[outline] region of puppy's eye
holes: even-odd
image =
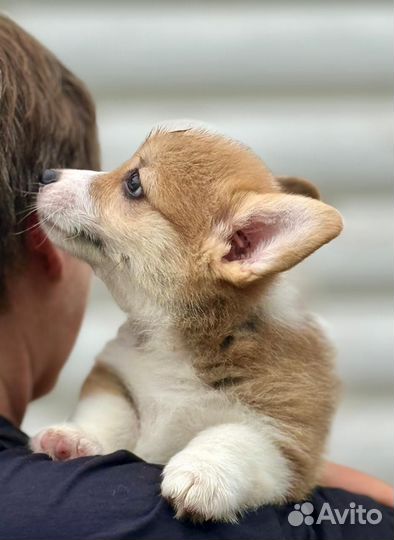
[[[133,198],[141,198],[144,194],[140,179],[138,168],[129,172],[124,182],[124,188],[126,196]]]

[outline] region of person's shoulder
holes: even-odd
[[[29,437],[25,433],[13,426],[13,424],[4,417],[0,416],[0,451],[10,448],[14,448],[20,446],[24,447],[28,445]]]
[[[27,447],[27,437],[8,423],[0,421],[0,539],[36,538],[51,539],[93,538],[180,539],[241,539],[249,540],[265,538],[280,539],[305,538],[372,539],[387,540],[393,537],[393,515],[390,510],[365,497],[358,496],[336,489],[317,489],[308,501],[297,505],[267,506],[243,515],[237,524],[212,523],[198,524],[175,519],[173,509],[161,496],[160,490],[162,467],[146,463],[128,451],[119,451],[109,455],[77,459],[65,462],[57,462],[42,454],[32,454]]]

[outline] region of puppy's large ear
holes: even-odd
[[[337,210],[317,200],[298,195],[291,195],[274,193],[261,195],[248,193],[241,197],[231,208],[216,227],[206,247],[209,254],[210,265],[217,277],[229,281],[238,286],[244,286],[261,277],[289,269],[298,263],[324,244],[336,237],[342,229],[342,219]]]
[[[316,199],[320,199],[320,194],[318,188],[311,182],[305,179],[296,177],[284,176],[278,176],[276,178],[280,185],[281,190],[286,193],[293,194],[297,194],[305,196]]]

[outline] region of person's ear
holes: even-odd
[[[278,176],[276,178],[280,186],[282,192],[290,194],[296,194],[305,196],[316,199],[320,199],[320,194],[318,189],[313,183],[308,180],[301,178],[289,176]]]
[[[32,214],[26,221],[26,228],[24,233],[25,243],[27,249],[30,257],[38,267],[40,272],[44,272],[47,278],[53,281],[59,280],[62,276],[63,272],[63,255],[49,239],[39,224],[38,218],[36,214]]]
[[[342,219],[338,211],[320,201],[299,195],[290,195],[277,193],[263,194],[248,194],[243,196],[218,223],[206,245],[206,250],[210,266],[217,277],[242,287],[264,276],[287,270],[301,261],[317,249],[337,236],[342,230]]]

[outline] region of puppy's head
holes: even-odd
[[[104,173],[74,170],[47,171],[43,178],[44,185],[38,196],[38,211],[43,225],[51,239],[62,248],[90,263],[109,286],[125,310],[137,288],[162,302],[171,301],[189,294],[202,295],[206,291],[224,287],[233,289],[246,288],[268,276],[289,269],[340,233],[342,226],[341,217],[335,209],[316,199],[318,193],[310,183],[292,178],[275,178],[260,159],[248,147],[220,135],[196,127],[177,131],[162,129],[153,131],[130,160],[114,171]]]

